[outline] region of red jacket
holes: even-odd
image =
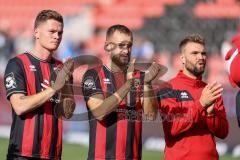
[[[162,90],[158,93],[159,103],[161,104],[159,109],[163,120],[163,126],[165,137],[166,144],[165,149],[165,160],[218,160],[218,154],[216,150],[216,146],[214,136],[224,139],[228,134],[228,122],[227,120],[222,97],[218,98],[214,105],[215,110],[215,114],[212,116],[207,116],[205,110],[203,110],[201,105],[199,101],[200,96],[203,89],[206,85],[201,79],[193,79],[185,75],[180,71],[176,77],[169,81],[172,87],[167,89]]]

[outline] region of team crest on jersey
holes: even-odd
[[[6,89],[9,90],[16,88],[17,86],[15,78],[13,72],[9,73],[11,74],[6,75],[5,82]]]
[[[134,86],[137,87],[140,85],[140,79],[134,79]]]
[[[61,71],[61,66],[54,66],[53,69],[56,75],[57,74]]]
[[[58,66],[54,66],[53,69],[54,71],[58,73],[61,69],[63,67],[59,65]]]
[[[84,81],[84,88],[87,89],[96,89],[95,83],[93,77],[86,77]]]

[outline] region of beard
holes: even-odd
[[[191,62],[187,60],[186,59],[185,67],[187,70],[195,76],[197,77],[201,76],[204,72],[206,63],[204,62],[203,61],[204,65],[200,67],[196,66],[199,64],[194,64]]]
[[[121,67],[123,67],[127,66],[130,60],[130,56],[124,57],[126,56],[122,56],[119,54],[115,55],[111,55],[113,56],[111,58],[113,62],[117,65]]]

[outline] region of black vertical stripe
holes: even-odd
[[[33,145],[32,154],[34,155],[38,155],[40,154],[41,146],[41,142],[43,127],[43,108],[42,106],[33,111],[34,113],[35,111],[35,123],[34,134]],[[35,59],[35,58],[28,54],[27,54],[29,59],[30,59],[32,65],[34,65],[36,69],[37,70],[32,72],[34,72],[35,79],[36,93],[42,92],[41,91],[41,84],[43,81],[42,71],[40,65],[39,61]]]
[[[57,107],[56,103],[52,103],[52,106],[50,107],[54,108],[52,110],[52,120],[51,141],[50,146],[49,157],[54,157],[56,152],[56,148],[58,136],[58,117],[56,117],[55,110],[56,112],[58,105]],[[55,66],[56,68],[57,66],[55,63],[55,61],[53,61],[49,64],[50,72],[50,82],[49,82],[51,85],[51,81],[56,79],[56,74],[54,70]]]
[[[127,105],[130,105],[126,107],[128,107],[128,123],[127,130],[126,149],[125,153],[126,159],[133,159],[133,151],[134,141],[135,125],[135,118],[134,118],[136,114],[136,99],[135,101],[136,94],[135,90],[132,86],[131,88],[130,93],[130,104]]]
[[[142,128],[141,126],[140,133],[140,139],[138,145],[138,156],[140,160],[142,156]],[[141,121],[141,123],[142,123],[142,122]]]
[[[144,89],[144,84],[145,72],[140,72],[140,82],[141,88],[140,89],[140,93],[137,94],[143,95]],[[142,128],[141,126],[140,133],[140,139],[138,145],[138,154],[140,160],[142,157]],[[137,112],[142,112],[142,109],[139,111]],[[141,121],[142,119],[142,114],[141,116]],[[142,124],[142,121],[141,122]]]
[[[95,145],[96,141],[96,134],[97,134],[96,130],[97,124],[97,120],[92,118],[93,116],[91,112],[88,112],[89,120],[90,129],[89,138],[89,145],[88,156],[88,160],[94,160],[95,158],[95,147],[98,147],[96,143]]]
[[[13,109],[12,110],[12,118],[13,120],[11,128],[9,144],[8,150],[8,154],[13,153],[17,153],[21,154],[22,150],[21,152],[22,147],[23,131],[25,119],[22,115],[21,117],[17,116]]]
[[[143,96],[144,88],[144,84],[145,72],[140,72],[140,93],[138,93],[142,96]]]
[[[105,155],[106,159],[108,158],[115,159],[116,157],[116,145],[117,129],[117,113],[115,112],[113,112],[107,116],[105,120],[106,128],[106,151]]]
[[[239,128],[240,126],[240,92],[239,90],[236,96],[236,112],[238,124]]]
[[[117,129],[117,114],[116,112],[112,112],[107,116],[105,120],[106,128],[106,149],[105,158],[117,159],[116,158],[116,147]],[[114,85],[115,83],[114,78],[111,72],[104,66],[104,71],[105,77],[109,79],[111,83],[109,84],[107,84],[107,97],[111,96],[115,91],[115,87]]]
[[[53,115],[52,120],[52,129],[51,133],[52,131],[51,138],[51,142],[49,154],[49,157],[54,157],[56,152],[56,148],[58,136],[58,121]],[[52,114],[54,114],[54,110],[52,110]]]
[[[58,134],[58,122],[57,124],[55,119],[52,119],[53,125],[54,125],[52,129],[51,140],[50,150],[49,153],[49,157],[54,157],[56,152],[56,148],[58,136],[57,132]]]

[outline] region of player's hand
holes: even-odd
[[[148,83],[152,83],[150,82],[155,79],[159,72],[161,68],[159,64],[155,62],[153,62],[151,66],[145,71],[144,82],[145,83],[150,84]]]
[[[64,86],[66,82],[67,81],[69,80],[73,71],[74,63],[75,62],[71,59],[68,60],[64,63],[62,68],[57,74],[56,80],[55,81],[52,85],[51,87],[56,91],[57,91],[61,90]]]
[[[214,82],[212,83],[205,86],[205,87],[202,91],[202,92],[199,102],[200,100],[201,105],[204,107],[208,107],[212,105],[213,103],[214,105],[215,100],[221,96],[222,94],[223,89],[222,85],[216,82]]]
[[[68,119],[71,118],[75,109],[75,103],[73,99],[71,98],[64,98],[63,102],[62,106],[63,104],[62,109],[62,113],[64,116],[64,117]]]
[[[127,71],[127,81],[133,81],[134,77],[135,62],[137,60],[134,58],[130,60],[129,65]]]

